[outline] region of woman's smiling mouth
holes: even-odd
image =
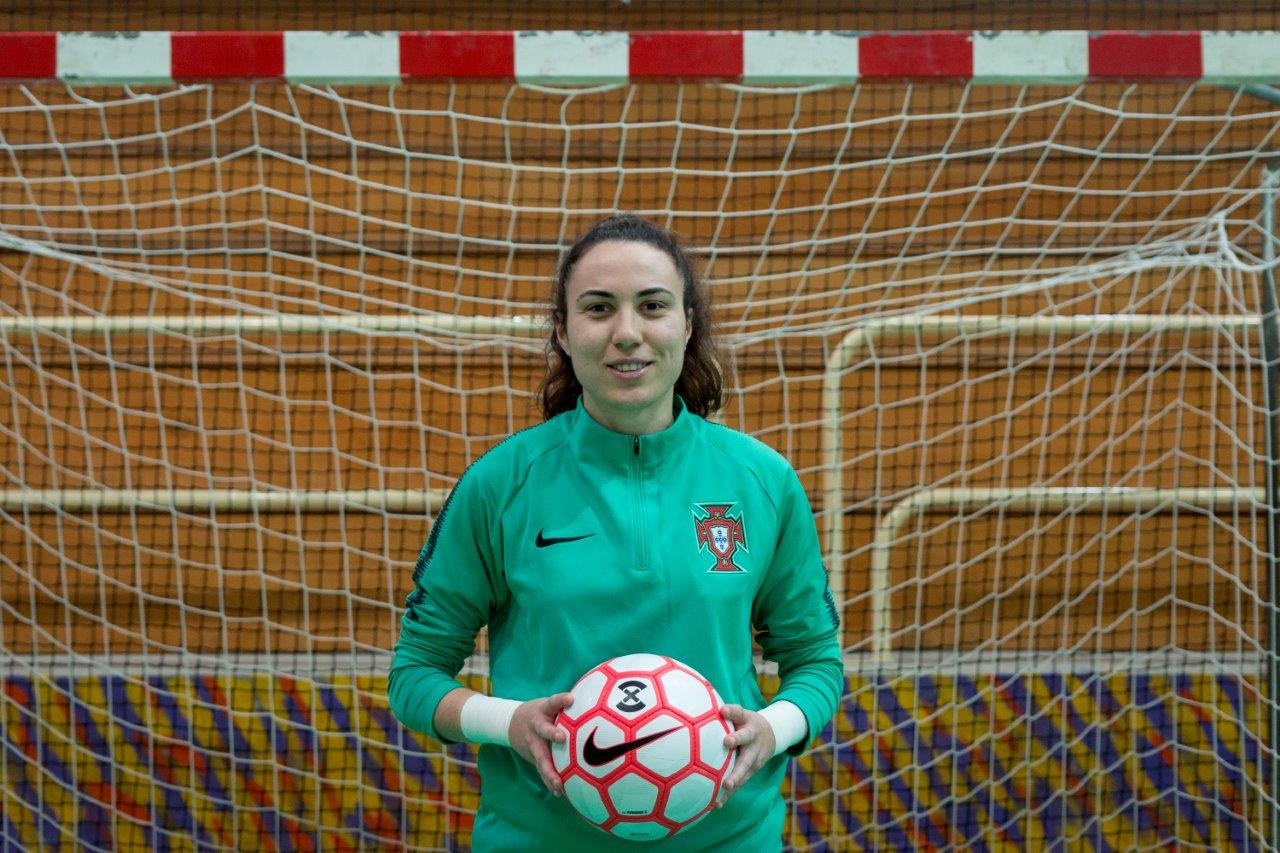
[[[616,377],[629,379],[636,378],[645,374],[648,368],[651,363],[642,361],[618,361],[607,365],[611,373]]]

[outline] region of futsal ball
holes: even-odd
[[[722,700],[707,680],[691,668],[669,657],[650,654],[633,654],[608,660],[587,672],[572,689],[573,703],[559,714],[555,723],[568,735],[565,743],[552,743],[552,757],[569,802],[588,821],[607,832],[629,840],[655,840],[669,837],[694,823],[709,811],[733,765],[733,755],[722,743],[734,726],[721,717]]]

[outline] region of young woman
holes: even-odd
[[[796,474],[781,456],[751,437],[704,420],[722,401],[707,295],[684,251],[669,232],[639,217],[618,216],[598,223],[573,245],[558,270],[553,297],[550,371],[541,390],[545,422],[513,435],[477,460],[458,481],[418,559],[389,682],[391,708],[404,725],[442,740],[495,744],[480,749],[481,804],[472,833],[475,850],[778,850],[785,816],[779,787],[788,752],[797,755],[833,715],[843,684],[837,613],[827,587],[811,510]],[[568,806],[550,759],[549,742],[561,738],[552,721],[572,700],[566,691],[589,669],[612,657],[637,652],[669,655],[699,670],[726,700],[725,716],[738,727],[726,743],[737,752],[721,806],[674,838],[650,844],[616,839],[589,825]],[[467,689],[454,680],[483,625],[489,625],[492,698]],[[765,704],[753,667],[752,629],[766,657],[778,663],[782,685],[771,703]],[[732,550],[712,552],[697,524],[713,515],[733,520]]]

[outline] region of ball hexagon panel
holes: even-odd
[[[698,717],[712,710],[712,696],[705,683],[690,673],[682,669],[674,669],[660,674],[659,679],[668,705],[676,708],[691,718]]]
[[[574,737],[574,732],[560,725],[560,730],[566,733],[566,740],[562,743],[551,741],[550,748],[551,757],[556,771],[562,775],[568,770],[572,753]]]
[[[691,759],[691,732],[686,722],[665,711],[640,727],[635,732],[637,739],[653,736],[657,736],[654,740],[636,750],[635,761],[648,770],[664,778],[673,776],[688,766]]]
[[[626,756],[625,752],[602,761],[598,752],[618,745],[627,740],[625,731],[601,715],[590,719],[573,733],[574,753],[578,767],[583,772],[597,779],[602,779],[621,766]]]
[[[610,832],[626,839],[642,841],[651,841],[665,838],[672,830],[659,822],[647,821],[637,821],[635,822],[621,822],[611,827]]]
[[[577,721],[597,706],[600,694],[605,690],[608,680],[604,672],[594,670],[586,674],[572,689],[573,701],[569,708],[562,710],[563,715],[569,720]]]
[[[716,788],[716,783],[709,777],[695,772],[676,782],[669,791],[663,817],[676,823],[684,823],[691,820],[710,807]]]
[[[613,679],[609,685],[607,696],[604,703],[610,712],[625,721],[635,720],[649,713],[660,704],[660,698],[651,676],[626,674]]]
[[[618,674],[631,673],[652,673],[669,665],[668,660],[662,656],[644,653],[638,653],[617,657],[608,662],[608,667]]]
[[[733,755],[723,744],[724,739],[730,732],[725,723],[717,717],[700,724],[697,736],[699,762],[714,773],[728,773],[732,765]]]
[[[578,812],[588,820],[597,824],[602,824],[609,819],[609,812],[601,796],[600,791],[595,784],[579,776],[573,776],[564,782],[565,795]]]
[[[642,816],[647,817],[651,815],[657,802],[660,788],[654,782],[635,772],[629,772],[621,775],[607,786],[608,798],[615,811],[621,816]]]

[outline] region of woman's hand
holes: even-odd
[[[548,789],[556,796],[563,795],[563,785],[551,759],[549,743],[553,741],[559,743],[566,741],[566,734],[555,726],[554,722],[559,712],[573,704],[573,695],[567,692],[524,702],[516,709],[509,726],[509,739],[512,747],[520,756],[534,765]]]
[[[722,785],[717,809],[774,755],[775,739],[773,728],[765,718],[758,713],[734,704],[725,704],[721,710],[722,716],[736,726],[736,730],[722,741],[727,748],[736,750],[734,766],[729,776]]]

